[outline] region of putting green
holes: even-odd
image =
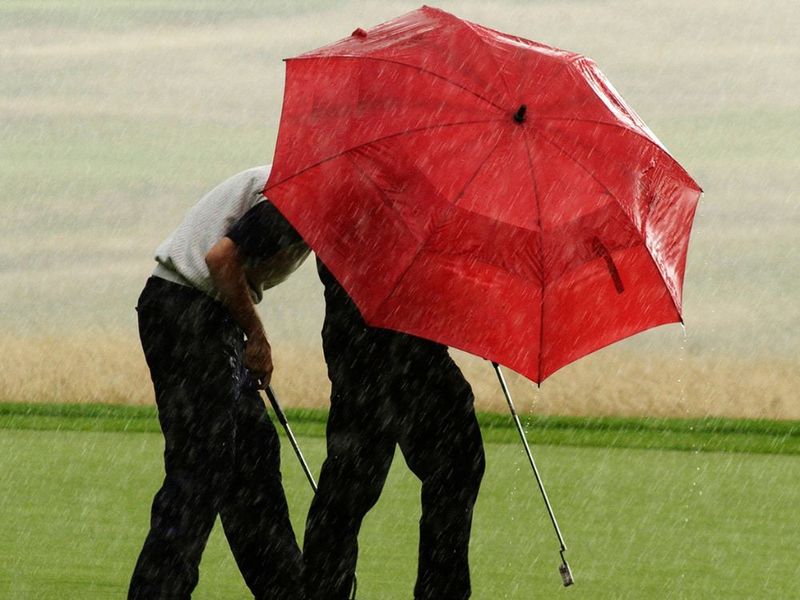
[[[795,516],[800,497],[800,460],[797,456],[655,450],[537,446],[534,450],[569,547],[568,555],[577,581],[573,589],[562,590],[557,570],[558,556],[555,538],[519,444],[487,443],[488,468],[476,510],[471,550],[474,599],[586,598],[788,598],[800,596],[796,549],[800,535]],[[147,527],[149,503],[161,480],[161,436],[151,433],[4,430],[0,430],[0,481],[3,518],[0,522],[0,598],[43,599],[123,597],[131,570]],[[382,499],[366,519],[362,533],[359,574],[362,597],[370,600],[410,598],[414,579],[419,486],[398,455]],[[196,598],[248,598],[218,525],[204,556]],[[284,440],[284,476],[295,526],[300,535],[311,494],[293,455]],[[324,445],[320,437],[301,437],[301,444],[315,470],[323,457]]]

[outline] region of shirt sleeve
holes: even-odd
[[[264,200],[255,205],[236,221],[226,235],[235,243],[240,252],[247,261],[254,261],[270,258],[282,250],[303,240],[300,235],[275,207],[271,202]]]

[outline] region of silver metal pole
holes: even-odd
[[[521,422],[514,406],[508,386],[498,363],[492,362],[511,413],[528,459],[534,474],[537,483],[545,504],[560,545],[560,554],[562,562],[558,569],[565,587],[575,583],[569,566],[563,554],[567,549],[541,478],[525,435]]]
[[[280,423],[283,427],[306,476],[315,494],[318,488],[310,469],[301,451],[298,443],[293,433],[286,417],[276,397],[272,388],[268,385],[265,391],[272,407]],[[350,600],[356,600],[357,584],[357,575],[354,573]]]
[[[283,411],[270,385],[266,387],[266,393],[272,407],[279,421],[283,427],[307,478],[314,492],[317,493],[317,485],[309,467],[301,451],[298,443],[294,435]]]

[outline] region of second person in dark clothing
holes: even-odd
[[[307,519],[304,546],[306,589],[309,600],[346,600],[352,584],[358,553],[357,538],[364,516],[378,500],[398,444],[410,469],[422,482],[418,573],[414,594],[415,599],[460,600],[471,596],[468,549],[473,511],[485,465],[482,441],[474,410],[472,390],[444,346],[414,336],[367,326],[349,296],[319,260],[318,272],[325,287],[326,313],[321,337],[331,383],[331,404],[327,430],[327,456],[320,474],[319,489],[313,501]]]

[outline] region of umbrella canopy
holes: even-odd
[[[505,365],[538,382],[568,363],[610,343],[652,327],[681,320],[682,287],[689,234],[700,189],[588,58],[470,23],[438,9],[425,7],[367,30],[357,29],[349,38],[288,60],[283,110],[272,172],[264,192],[293,224],[352,297],[368,323],[429,338]]]

